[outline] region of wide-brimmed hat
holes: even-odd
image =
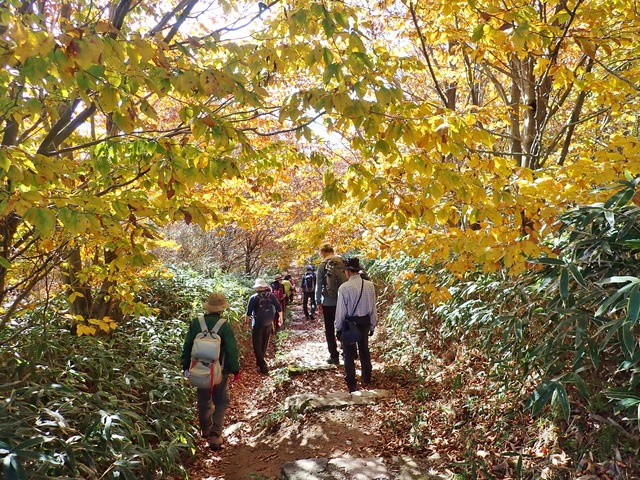
[[[255,283],[252,288],[257,290],[262,289],[267,289],[270,287],[269,286],[264,279],[260,278],[259,278],[255,280]]]
[[[283,278],[281,274],[276,274],[274,278],[276,280],[281,280]]]
[[[345,269],[353,272],[358,272],[363,269],[362,268],[357,257],[352,257],[345,260]]]
[[[224,294],[219,292],[215,292],[210,294],[208,298],[206,303],[203,304],[203,309],[208,312],[213,313],[217,313],[222,311],[230,307],[230,304],[228,303]]]

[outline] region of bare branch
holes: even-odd
[[[425,58],[430,75],[434,83],[435,88],[444,106],[447,106],[448,104],[447,98],[440,86],[431,62],[425,40],[418,21],[414,3],[410,1],[409,7],[412,17],[413,22],[419,37],[421,44],[421,50]]]

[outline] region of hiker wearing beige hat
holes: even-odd
[[[209,439],[211,449],[221,448],[224,417],[230,401],[228,386],[229,378],[231,374],[231,382],[239,380],[240,365],[239,361],[237,343],[230,323],[223,320],[222,313],[230,306],[224,294],[219,292],[214,292],[209,295],[206,301],[202,306],[204,311],[203,317],[206,328],[210,333],[217,326],[217,334],[220,338],[220,361],[222,368],[222,381],[212,388],[196,388],[199,420],[202,436]],[[192,361],[191,354],[196,336],[204,332],[199,318],[195,318],[191,322],[183,347],[181,358],[182,367],[187,377]]]
[[[274,318],[279,318],[282,322],[282,310],[280,304],[264,279],[258,277],[253,286],[256,291],[249,299],[246,312],[246,320],[247,324],[251,323],[252,339],[253,349],[256,360],[256,364],[260,373],[267,374],[269,371],[265,358],[269,340],[272,334]]]

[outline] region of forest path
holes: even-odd
[[[226,414],[224,447],[218,451],[210,451],[203,440],[196,461],[189,470],[189,478],[207,480],[278,479],[284,464],[301,459],[338,458],[342,457],[363,458],[377,457],[389,448],[382,432],[387,413],[384,404],[394,398],[377,400],[374,404],[318,410],[287,416],[283,405],[288,397],[301,394],[327,395],[336,392],[347,392],[342,365],[336,367],[327,364],[328,354],[321,315],[317,314],[315,320],[305,321],[300,298],[296,298],[287,315],[285,326],[278,335],[276,355],[272,343],[267,361],[271,370],[269,375],[262,375],[257,372],[250,343],[240,342],[242,370],[240,381],[231,388],[231,404]],[[381,377],[382,365],[376,362],[374,336],[372,388],[382,386]],[[303,367],[298,370],[291,367]]]
[[[503,386],[491,379],[491,368],[479,351],[465,351],[453,341],[424,355],[419,366],[401,368],[384,363],[376,353],[383,347],[388,350],[391,342],[384,329],[378,328],[371,340],[373,371],[371,389],[385,389],[385,396],[370,404],[329,406],[293,413],[287,408],[293,397],[306,394],[325,398],[349,396],[343,377],[343,368],[327,364],[328,355],[321,316],[312,321],[305,321],[299,297],[287,313],[285,325],[278,337],[278,354],[271,350],[267,360],[272,371],[267,376],[257,372],[249,334],[240,340],[242,377],[231,389],[231,405],[227,412],[224,448],[212,452],[203,439],[189,470],[189,479],[204,480],[372,480],[449,480],[455,478],[454,470],[484,472],[477,478],[578,478],[588,480],[640,479],[637,457],[625,464],[615,456],[604,462],[592,461],[588,451],[577,464],[561,449],[551,425],[540,424],[521,408],[521,398],[511,390],[500,396],[494,390]],[[423,375],[418,381],[414,373],[420,368]],[[584,435],[581,441],[597,444]],[[518,473],[523,467],[531,476]]]

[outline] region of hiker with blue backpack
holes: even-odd
[[[306,271],[301,280],[301,288],[303,296],[303,310],[306,321],[313,320],[316,308],[315,296],[316,282],[316,276],[311,265],[307,265]]]
[[[249,298],[246,311],[246,320],[247,324],[251,323],[252,339],[253,349],[256,360],[256,364],[259,372],[263,374],[268,374],[269,370],[265,357],[269,341],[273,331],[274,318],[280,319],[277,323],[282,324],[283,318],[282,306],[264,279],[257,278],[253,287],[256,292]]]
[[[240,369],[237,344],[231,325],[223,316],[223,311],[230,307],[223,293],[213,292],[203,305],[204,313],[192,320],[182,349],[181,362],[184,375],[190,384],[196,388],[199,421],[202,437],[207,438],[211,449],[219,449],[223,442],[222,436],[224,417],[230,401],[229,396],[228,383],[238,381]]]

